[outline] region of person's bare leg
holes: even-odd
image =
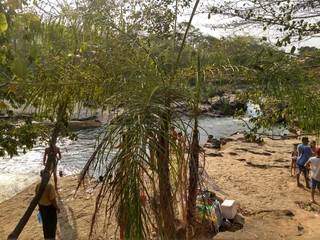
[[[315,188],[312,188],[311,191],[311,197],[312,203],[316,203],[314,196],[315,194]]]
[[[301,184],[299,180],[300,178],[300,173],[301,172],[297,173],[296,177],[297,181],[297,186],[300,187],[301,187]]]
[[[309,184],[308,175],[307,177],[307,173],[305,170],[303,173],[305,179],[306,187],[306,188],[310,188]]]
[[[290,171],[290,175],[293,176],[293,172],[292,174],[293,170],[293,160],[291,163]]]
[[[54,180],[55,190],[58,191],[57,180],[57,170],[55,169],[53,174]]]

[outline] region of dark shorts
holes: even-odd
[[[50,171],[55,172],[57,169],[57,161],[56,161],[50,165]]]
[[[317,187],[320,188],[320,181],[318,181],[314,179],[311,178],[310,185],[310,186],[312,189],[316,189]]]
[[[39,205],[39,209],[41,214],[43,229],[44,238],[47,239],[55,239],[56,234],[57,222],[57,212],[56,208],[52,205],[48,206]]]

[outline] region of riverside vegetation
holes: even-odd
[[[249,37],[216,38],[205,35],[191,25],[200,1],[181,0],[149,1],[74,1],[59,3],[47,1],[27,1],[11,0],[0,3],[0,110],[3,116],[0,121],[0,155],[16,155],[19,149],[30,150],[37,141],[50,141],[54,145],[59,137],[75,137],[68,127],[71,114],[80,108],[103,109],[116,109],[118,113],[106,123],[103,132],[97,141],[96,148],[80,175],[79,185],[97,169],[103,169],[103,182],[98,195],[88,235],[93,236],[96,217],[102,206],[106,206],[106,220],[111,216],[118,216],[119,222],[124,222],[125,239],[146,239],[154,230],[161,239],[174,239],[176,235],[176,218],[184,225],[184,236],[190,240],[194,235],[197,190],[199,186],[199,163],[203,157],[199,145],[199,133],[198,118],[201,113],[200,104],[233,89],[240,98],[259,105],[262,113],[251,120],[254,125],[253,132],[262,127],[267,128],[279,124],[289,128],[297,128],[309,134],[317,134],[319,130],[319,95],[317,90],[319,74],[319,49],[307,47],[287,53],[261,39]],[[296,12],[285,7],[288,1],[279,1],[281,7],[269,10],[282,12],[284,17],[275,16],[275,21],[268,21],[265,27],[286,25],[282,29],[288,36],[279,40],[277,45],[288,44],[296,35],[300,38],[319,33],[319,25],[311,24],[301,27],[294,22],[300,9],[314,13],[320,8],[317,1],[311,6],[307,0],[296,6]],[[48,172],[42,180],[40,190],[8,239],[17,239],[31,215],[50,177]],[[31,106],[37,111],[25,120],[15,119],[13,109]],[[183,147],[174,140],[170,131],[171,126],[182,132],[189,147],[183,155]],[[248,21],[264,20],[249,8],[240,15]],[[192,11],[188,22],[177,22],[180,11],[191,7]],[[232,14],[230,9],[207,6],[210,14]],[[34,120],[50,120],[55,124],[51,129],[32,124]],[[188,108],[191,121],[186,123],[180,113],[179,106]],[[140,192],[144,192],[147,203],[156,199],[157,207],[144,203]],[[46,167],[47,171],[54,157],[49,155]],[[252,1],[255,8],[259,9],[259,1]],[[183,214],[175,212],[176,208],[182,209]],[[113,149],[117,151],[109,161]]]

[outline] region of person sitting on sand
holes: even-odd
[[[55,239],[56,234],[57,222],[57,215],[60,211],[59,207],[58,207],[56,199],[56,194],[53,185],[49,182],[45,188],[45,189],[38,203],[39,209],[39,211],[41,215],[44,238],[44,239],[48,240],[50,239],[51,240]],[[39,190],[40,186],[41,183],[40,183],[36,185],[35,193],[37,194]],[[44,173],[45,173],[43,169],[40,173],[40,176],[43,177]]]
[[[221,141],[214,138],[213,135],[208,135],[208,138],[205,144],[204,145],[205,148],[209,148],[220,149],[221,145]]]
[[[61,158],[61,153],[59,148],[51,143],[50,143],[49,147],[45,149],[45,153],[43,159],[43,165],[47,165],[46,164],[48,160],[48,157],[51,153],[54,157],[54,161],[52,165],[50,167],[50,171],[54,172],[53,173],[55,189],[56,191],[58,190],[57,183],[57,168],[58,162]]]
[[[291,163],[290,172],[291,176],[294,176],[296,173],[296,163],[298,155],[298,153],[297,148],[298,144],[293,144],[293,150],[291,154]]]
[[[208,135],[208,137],[206,143],[205,142],[204,147],[208,147],[208,148],[212,147],[213,141],[213,135]]]
[[[305,165],[309,165],[310,163],[311,171],[311,179],[310,183],[311,191],[311,199],[313,203],[316,203],[314,196],[315,194],[315,190],[317,187],[320,193],[320,149],[318,149],[315,157],[311,157],[307,162]]]
[[[309,143],[309,141],[308,137],[303,137],[302,139],[302,143],[298,145],[297,149],[298,153],[297,164],[298,171],[297,172],[297,186],[300,187],[301,187],[300,180],[299,182],[300,176],[300,174],[303,173],[306,183],[306,187],[309,188],[308,181],[308,173],[307,169],[305,165],[306,163],[312,155],[312,150],[308,143]]]

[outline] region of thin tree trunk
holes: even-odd
[[[186,148],[184,146],[183,157],[182,167],[183,165],[182,173],[182,192],[183,210],[183,222],[184,226],[186,226],[187,220],[187,205],[188,187],[188,177],[187,173],[188,167],[188,163],[184,156]]]
[[[199,182],[199,155],[200,151],[199,138],[198,122],[199,108],[200,95],[201,77],[200,71],[201,72],[200,56],[198,52],[197,71],[197,80],[195,96],[194,115],[194,124],[192,136],[192,140],[190,150],[189,173],[189,187],[188,191],[187,210],[187,239],[191,239],[193,232],[193,228],[195,221],[196,208],[197,190]]]
[[[189,172],[189,187],[188,191],[187,212],[187,239],[191,239],[193,233],[192,230],[194,225],[196,206],[197,190],[199,177],[198,173],[199,163],[199,141],[198,122],[197,117],[195,120],[192,138],[192,141],[190,151]]]
[[[187,214],[187,209],[186,205],[187,201],[187,181],[188,179],[186,174],[187,172],[187,168],[185,156],[185,146],[183,136],[182,138],[178,140],[179,147],[179,151],[177,165],[178,163],[178,186],[180,198],[181,217],[183,225],[184,226],[186,226]]]
[[[45,166],[43,178],[42,176],[39,190],[30,203],[24,214],[19,221],[15,228],[10,234],[8,237],[8,240],[14,240],[18,239],[19,235],[20,235],[32,214],[38,203],[50,179],[51,175],[51,166],[53,166],[55,159],[54,152],[53,148],[51,152],[49,150],[48,159]],[[50,142],[51,142],[53,146],[57,143],[56,142],[61,130],[61,124],[63,124],[63,119],[66,111],[66,107],[65,105],[61,105],[58,109],[58,115],[56,123],[53,130]]]
[[[159,145],[157,151],[157,161],[159,176],[159,183],[160,205],[160,210],[162,225],[163,239],[168,240],[175,239],[175,234],[174,215],[172,203],[172,195],[170,179],[169,164],[169,124],[166,118],[161,126],[162,130],[161,132],[164,135],[158,136]]]

